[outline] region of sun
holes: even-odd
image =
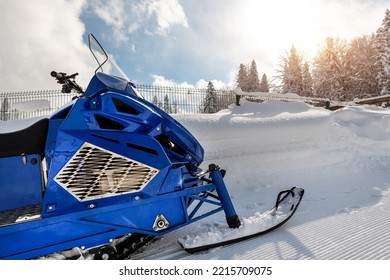
[[[321,15],[321,2],[316,0],[310,1],[299,0],[295,1],[284,0],[266,1],[249,0],[247,1],[242,1],[242,6],[238,13],[238,28],[242,32],[241,37],[247,45],[258,46],[265,48],[271,52],[276,51],[289,50],[293,44],[299,50],[303,50],[310,53],[317,48],[319,42],[325,35],[320,33],[319,25],[326,14],[326,11]]]

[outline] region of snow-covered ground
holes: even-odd
[[[261,104],[247,102],[212,115],[176,115],[175,118],[185,125],[197,138],[206,150],[204,169],[210,163],[215,163],[228,171],[225,180],[237,212],[242,217],[248,217],[257,212],[262,212],[272,208],[277,192],[295,186],[305,188],[305,195],[297,212],[284,226],[266,235],[235,244],[192,255],[183,251],[177,243],[177,239],[202,228],[205,224],[224,220],[223,212],[214,216],[166,235],[133,257],[133,259],[250,259],[287,260],[310,259],[321,260],[362,259],[366,260],[390,258],[390,110],[377,107],[349,107],[333,112],[298,102],[269,101]]]
[[[159,239],[131,258],[135,259],[206,260],[212,259],[273,260],[284,260],[313,259],[318,260],[365,259],[390,259],[390,109],[365,106],[347,107],[334,112],[320,108],[316,108],[301,102],[270,101],[262,103],[252,103],[244,100],[241,106],[234,106],[217,114],[187,115],[173,116],[190,130],[206,150],[204,168],[210,163],[215,163],[228,171],[225,180],[237,212],[243,218],[271,209],[279,191],[296,186],[305,188],[305,195],[295,215],[282,227],[268,234],[236,244],[218,248],[197,254],[188,254],[180,248],[177,239],[202,229],[206,225],[225,221],[223,212],[171,233]],[[0,132],[15,130],[35,120],[26,120],[19,122],[0,122]]]

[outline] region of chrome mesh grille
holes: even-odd
[[[158,174],[158,170],[146,165],[122,156],[88,143],[84,143],[76,153],[60,171],[54,178],[55,181],[81,201],[89,200],[103,197],[119,195],[139,191]]]

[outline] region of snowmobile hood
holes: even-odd
[[[189,162],[197,167],[202,163],[204,156],[204,150],[200,144],[188,130],[167,113],[162,110],[153,104],[144,99],[142,95],[138,92],[133,84],[126,79],[104,73],[98,72],[92,79],[84,94],[85,97],[93,102],[94,99],[98,99],[105,94],[114,94],[126,97],[126,102],[137,111],[142,112],[139,116],[139,123],[144,123],[148,119],[146,126],[151,126],[159,129],[153,129],[149,128],[145,130],[151,136],[158,140],[167,152],[168,156],[173,163],[180,162]],[[153,122],[150,122],[148,116],[152,116]],[[132,116],[134,120],[138,116]]]
[[[131,119],[145,128],[142,132],[148,134],[153,137],[162,145],[172,163],[190,163],[190,169],[195,169],[202,163],[204,156],[204,151],[201,145],[187,129],[165,112],[153,104],[145,100],[143,96],[139,93],[134,85],[116,63],[113,56],[107,54],[103,48],[91,34],[89,38],[91,52],[97,60],[99,66],[84,93],[84,97],[90,100],[92,105],[94,99],[96,99],[95,105],[103,101],[97,100],[106,93],[110,93],[120,95],[126,97],[126,99],[120,99],[128,104],[124,105],[133,108],[138,114],[131,115]],[[121,117],[113,112],[104,112],[110,114],[114,113],[116,118]],[[100,105],[101,111],[105,105]],[[99,107],[94,108],[90,107],[93,111]]]

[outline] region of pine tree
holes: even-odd
[[[268,80],[266,74],[263,74],[260,84],[260,92],[269,92],[269,87]]]
[[[348,60],[347,67],[346,84],[345,88],[346,92],[346,100],[352,100],[356,98],[366,98],[379,95],[378,79],[377,81],[378,72],[375,63],[378,56],[377,50],[374,46],[375,39],[375,35],[366,35],[361,37],[356,38],[350,42],[347,53]]]
[[[313,80],[309,69],[309,65],[306,61],[303,66],[302,75],[302,94],[303,96],[312,97],[313,95]]]
[[[297,52],[294,46],[291,47],[290,53],[287,59],[285,59],[283,74],[283,88],[282,92],[285,93],[292,92],[290,93],[302,94],[302,58]]]
[[[160,101],[158,99],[155,95],[152,100],[152,104],[153,104],[158,107],[158,108],[163,109],[163,103]]]
[[[242,91],[249,91],[248,82],[248,73],[247,69],[245,65],[241,63],[239,67],[239,69],[236,82],[238,87],[240,87]]]
[[[218,111],[218,103],[216,91],[212,82],[210,81],[209,81],[206,92],[206,96],[203,103],[202,109],[203,113],[214,113]]]
[[[155,104],[153,105],[158,106],[158,100],[156,96],[154,95],[153,99],[152,100],[152,104]]]
[[[344,93],[345,75],[345,59],[346,45],[345,41],[328,37],[325,42],[325,46],[316,56],[314,60],[313,76],[314,82],[314,90],[317,96],[328,98],[334,100],[341,100],[345,99]]]
[[[163,106],[163,110],[167,113],[171,113],[171,108],[168,95],[165,95],[164,100]]]
[[[388,8],[385,13],[385,18],[383,19],[382,26],[378,29],[376,33],[375,46],[378,52],[377,58],[375,63],[378,73],[377,79],[380,92],[381,95],[390,94],[390,12]]]
[[[260,90],[260,83],[258,75],[257,66],[255,61],[253,60],[252,59],[251,65],[248,76],[247,85],[248,83],[248,91],[251,92],[259,92]]]

